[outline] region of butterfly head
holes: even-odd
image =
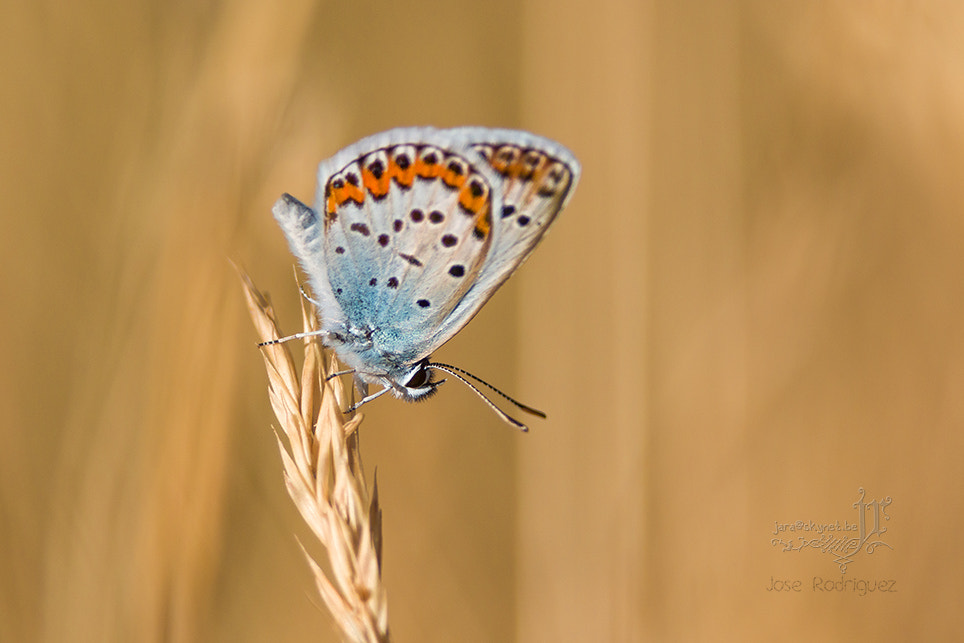
[[[450,374],[462,382],[474,392],[494,411],[506,422],[524,431],[528,431],[528,427],[507,414],[498,407],[465,377],[470,378],[490,389],[522,410],[542,418],[546,417],[545,413],[521,403],[515,400],[481,379],[461,369],[448,364],[432,362],[426,356],[396,378],[392,377],[384,380],[390,385],[374,396],[379,395],[387,390],[391,390],[395,396],[410,402],[427,399],[437,392],[437,388],[446,380],[433,381],[433,371],[438,370]]]
[[[418,401],[427,399],[436,393],[438,388],[445,380],[435,380],[433,371],[430,367],[428,358],[424,358],[415,364],[409,369],[396,378],[390,378],[391,387],[395,396],[406,401]]]

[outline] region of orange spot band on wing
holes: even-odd
[[[455,189],[461,189],[466,180],[466,175],[461,166],[457,164],[449,164],[446,167],[442,177],[443,182],[449,187]]]
[[[474,218],[474,229],[473,231],[476,237],[483,240],[487,238],[490,232],[492,223],[491,220],[491,210],[489,207],[485,207],[484,209],[476,214]]]
[[[532,181],[541,182],[541,177],[548,169],[549,164],[545,155],[535,151],[527,151],[520,159],[521,168],[520,175],[525,181]]]
[[[404,169],[397,164],[394,158],[389,163],[389,167],[388,176],[396,181],[400,185],[407,188],[413,184],[416,171],[415,166],[410,161]]]
[[[414,173],[421,178],[432,179],[440,176],[444,168],[442,155],[440,151],[434,148],[429,148],[421,151],[414,165]]]
[[[504,175],[508,176],[518,161],[522,154],[520,149],[511,145],[504,145],[494,150],[489,160],[490,164],[495,170]]]
[[[361,187],[346,182],[341,190],[336,190],[336,197],[339,207],[349,200],[351,200],[360,205],[364,202],[364,192]]]
[[[334,191],[330,183],[326,186],[325,195],[325,207],[327,215],[333,215],[336,211],[338,206],[337,199],[334,193]]]
[[[332,214],[341,206],[350,200],[360,205],[364,202],[364,192],[359,186],[337,179],[331,182],[326,189],[326,200],[325,205],[327,213]]]
[[[390,176],[388,171],[382,171],[377,177],[368,167],[362,170],[362,181],[366,190],[375,197],[378,198],[385,196],[388,192],[390,187]]]
[[[459,193],[459,206],[467,213],[476,215],[484,209],[488,208],[489,202],[489,196],[488,189],[480,182],[478,178],[474,178],[463,185]]]

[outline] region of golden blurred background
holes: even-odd
[[[569,146],[583,163],[583,179],[570,205],[533,258],[437,358],[466,368],[550,414],[525,436],[506,427],[464,388],[452,383],[426,405],[382,399],[366,407],[361,436],[366,468],[377,472],[384,522],[384,571],[394,641],[560,641],[950,640],[964,630],[964,555],[957,543],[964,521],[964,6],[949,2],[678,2],[659,0],[432,2],[60,2],[7,0],[0,8],[0,111],[2,422],[0,426],[0,641],[338,641],[295,538],[309,538],[284,490],[263,371],[232,259],[270,292],[289,333],[300,325],[291,256],[269,210],[282,191],[311,200],[317,162],[362,136],[399,125],[482,125],[530,129]],[[818,548],[782,551],[778,524],[856,521],[862,487],[883,518],[873,553],[860,549],[845,570]]]

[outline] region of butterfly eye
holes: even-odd
[[[418,389],[426,387],[430,382],[431,377],[428,369],[421,365],[419,365],[417,369],[405,384],[404,387],[412,389]]]

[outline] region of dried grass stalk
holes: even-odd
[[[386,593],[380,578],[381,528],[376,481],[371,496],[366,484],[360,456],[357,430],[363,415],[356,413],[346,420],[340,409],[349,407],[340,377],[326,380],[335,367],[334,357],[314,337],[306,340],[304,362],[300,378],[287,343],[262,346],[269,382],[269,397],[282,431],[277,434],[288,492],[306,523],[327,551],[331,570],[329,574],[305,551],[321,596],[348,641],[369,643],[389,641]],[[261,340],[269,341],[282,337],[269,299],[257,290],[248,276],[241,272],[249,310]],[[302,298],[304,331],[317,330],[317,315],[311,304]]]

